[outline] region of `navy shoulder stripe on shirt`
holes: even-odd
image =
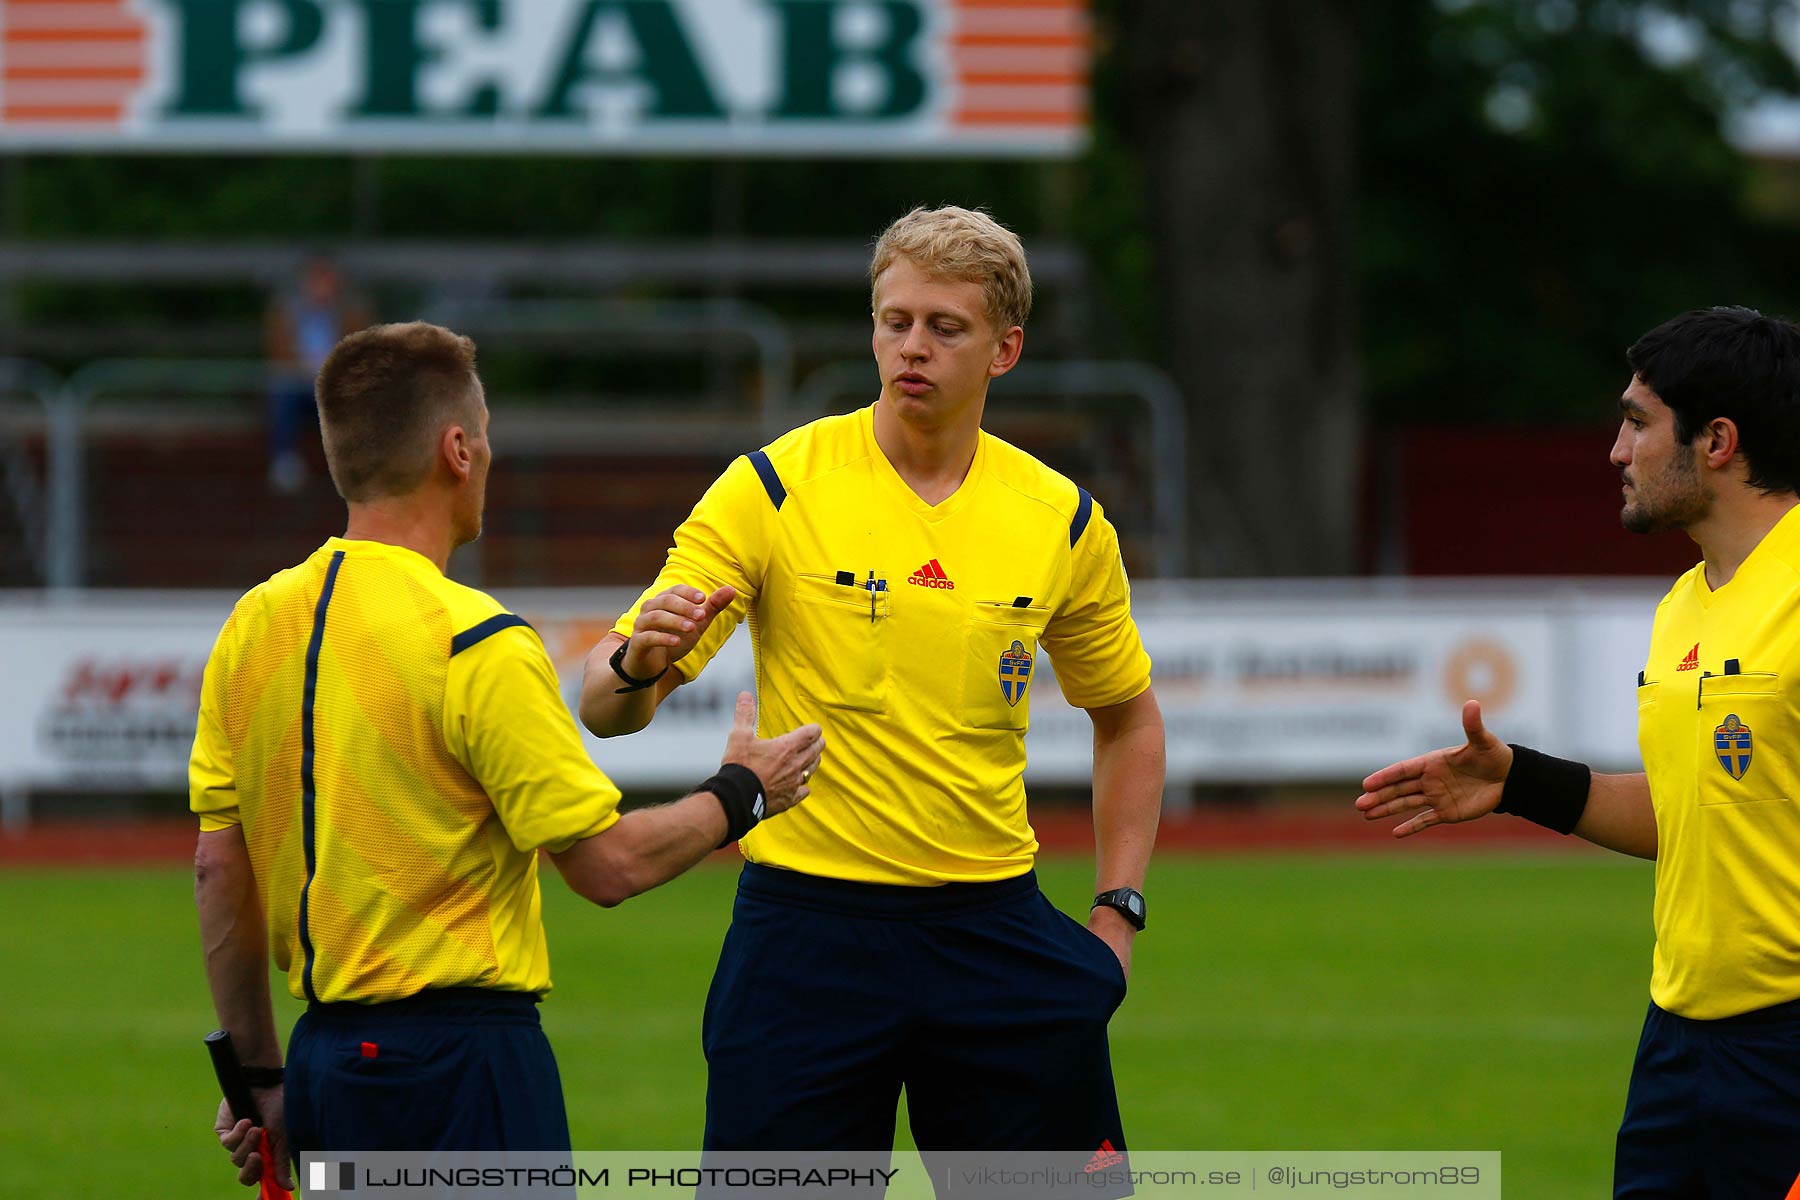
[[[1085,489],[1078,486],[1079,497],[1077,510],[1070,524],[1069,542],[1071,549],[1077,544],[1091,520],[1093,501],[1091,494]]]
[[[508,613],[501,613],[487,619],[465,631],[454,636],[451,647],[452,656],[470,648],[489,637],[505,629],[517,626],[532,628],[527,621],[516,615]]]
[[[777,511],[781,508],[787,495],[785,487],[765,451],[758,450],[747,455]]]

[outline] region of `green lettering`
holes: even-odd
[[[910,54],[922,30],[923,21],[916,4],[908,0],[882,0],[878,5],[886,17],[887,35],[880,44],[868,47],[845,47],[834,36],[834,16],[839,6],[835,0],[769,0],[783,21],[783,93],[772,115],[776,117],[813,119],[849,116],[868,118],[896,118],[915,112],[923,105],[927,93],[926,82]],[[869,61],[884,72],[889,82],[885,101],[872,110],[849,113],[836,102],[834,85],[839,68],[857,60]]]
[[[421,42],[418,18],[420,11],[435,0],[358,0],[364,12],[366,54],[363,73],[364,93],[350,111],[356,117],[409,117],[421,114],[418,90],[419,73],[425,66],[442,58],[442,48]],[[473,9],[481,28],[493,32],[501,26],[500,0],[458,0]],[[470,100],[470,111],[491,115],[497,108],[497,92],[492,85],[483,85]]]
[[[582,115],[573,104],[572,93],[583,82],[619,83],[639,81],[649,85],[655,98],[646,113],[651,117],[718,118],[725,115],[709,84],[672,5],[665,0],[588,0],[575,26],[559,69],[535,115],[546,117],[573,117]],[[640,52],[640,63],[632,70],[599,69],[588,61],[588,51],[601,17],[612,10],[622,15]]]
[[[252,51],[239,38],[240,14],[248,0],[167,0],[180,11],[178,93],[167,111],[172,116],[254,116],[257,112],[243,101],[239,88],[240,76],[247,63],[275,60],[304,53],[317,43],[325,25],[322,10],[314,0],[274,0],[285,17],[285,35],[278,45]]]

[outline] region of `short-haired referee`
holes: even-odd
[[[606,907],[667,881],[725,842],[802,799],[823,745],[816,725],[767,741],[755,739],[752,700],[742,695],[721,772],[679,802],[620,816],[618,792],[587,756],[536,631],[488,596],[444,577],[450,551],[479,535],[489,461],[488,414],[469,339],[416,322],[364,330],[341,341],[319,372],[318,393],[328,465],[350,511],[346,534],[244,595],[225,624],[207,666],[190,772],[191,806],[200,817],[196,893],[208,981],[219,1017],[245,1058],[281,1175],[293,1152],[477,1150],[568,1151],[570,1140],[559,1076],[535,1006],[552,985],[537,880],[537,851],[545,848],[575,892]],[[269,993],[269,956],[308,1007],[292,1032],[284,1077]],[[216,1129],[247,1184],[260,1178],[262,1138],[222,1104]]]

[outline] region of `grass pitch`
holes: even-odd
[[[1400,853],[1357,857],[1164,858],[1152,867],[1152,926],[1138,943],[1130,995],[1112,1024],[1115,1069],[1131,1144],[1145,1150],[1502,1150],[1507,1196],[1552,1200],[1607,1194],[1612,1144],[1647,994],[1651,867],[1590,854],[1524,858]],[[124,1192],[149,1197],[243,1197],[209,1131],[217,1094],[199,1038],[214,1026],[199,960],[188,872],[179,869],[0,872],[0,1195],[17,1200]],[[562,1068],[577,1150],[672,1150],[697,1146],[705,1085],[698,1030],[705,989],[729,914],[735,871],[709,866],[610,913],[586,906],[546,870],[545,903],[557,989],[542,1010]],[[1040,867],[1046,890],[1067,912],[1082,913],[1092,880],[1089,861],[1051,860]],[[300,1006],[280,996],[284,1031]]]

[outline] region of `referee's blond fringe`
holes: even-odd
[[[1033,290],[1024,250],[1018,237],[984,211],[946,206],[934,209],[916,208],[887,227],[876,243],[870,267],[872,307],[875,286],[883,272],[899,257],[909,260],[931,276],[974,283],[982,287],[989,319],[999,335],[1025,322],[1032,306]]]

